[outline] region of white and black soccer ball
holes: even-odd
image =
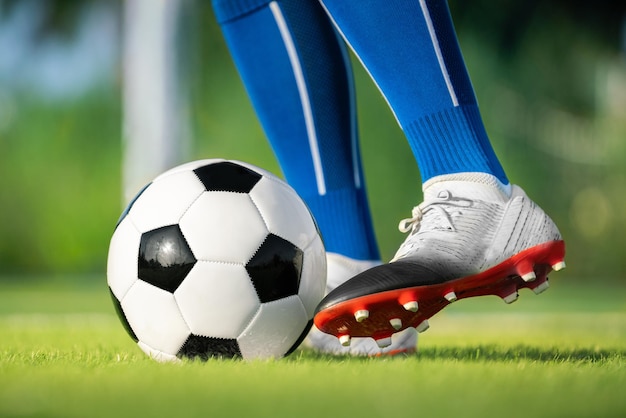
[[[143,189],[128,206],[119,220],[110,242],[107,270],[107,281],[116,310],[126,330],[144,352],[160,361],[193,358],[221,357],[250,359],[283,357],[295,349],[305,337],[311,327],[315,308],[324,295],[326,278],[325,250],[317,227],[307,207],[292,188],[279,178],[260,168],[239,161],[217,160],[202,160],[185,164],[163,173]]]

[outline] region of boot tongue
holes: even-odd
[[[430,201],[441,197],[442,193],[448,193],[453,196],[485,201],[502,202],[509,201],[511,194],[511,188],[510,184],[504,185],[494,176],[484,173],[460,173],[448,175],[438,176],[431,179],[424,183],[423,188],[424,201]]]

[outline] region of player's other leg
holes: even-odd
[[[560,233],[552,221],[519,187],[510,184],[489,142],[457,41],[446,1],[440,0],[405,1],[401,0],[375,0],[364,3],[353,0],[322,0],[326,9],[384,94],[406,135],[420,169],[424,202],[414,207],[411,218],[401,221],[400,230],[410,233],[390,263],[376,267],[356,276],[326,296],[318,308],[315,323],[323,331],[336,335],[347,345],[353,336],[370,336],[385,341],[394,332],[410,327],[425,330],[428,326],[427,319],[455,300],[467,297],[492,294],[500,296],[508,303],[516,299],[518,288],[529,287],[538,293],[546,289],[548,271],[564,268],[564,246]]]
[[[328,255],[328,270],[327,289],[332,290],[349,278],[381,262],[369,210],[359,148],[352,74],[346,48],[318,1],[287,0],[269,1],[213,0],[214,9],[235,63],[287,181],[307,203],[319,226]],[[370,338],[347,349],[338,344],[337,340],[314,329],[306,342],[311,346],[322,351],[340,354],[378,354],[382,351]],[[398,339],[383,352],[401,352],[415,350],[417,336],[408,332],[406,337]]]

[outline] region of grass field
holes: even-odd
[[[159,364],[146,357],[124,332],[109,301],[104,277],[88,277],[81,282],[50,279],[8,278],[0,282],[0,417],[227,417],[349,417],[435,417],[439,416],[488,417],[496,416],[517,417],[626,417],[626,292],[624,287],[574,285],[565,279],[554,279],[550,290],[538,297],[524,290],[518,302],[508,307],[496,297],[461,301],[431,319],[431,329],[421,335],[417,355],[370,359],[322,356],[302,348],[284,360],[248,362],[224,360]]]

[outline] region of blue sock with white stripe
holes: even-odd
[[[378,260],[380,256],[376,242],[367,200],[359,149],[352,75],[345,46],[319,3],[315,1],[289,0],[213,0],[214,9],[232,56],[286,179],[305,201],[314,215],[322,233],[327,251],[362,260]]]
[[[509,183],[488,139],[478,108],[474,92],[459,47],[446,0],[422,0],[416,1],[394,0],[321,0],[346,39],[361,60],[388,101],[407,138],[418,163],[423,183],[434,176],[465,172],[483,172],[495,175],[504,185]]]

